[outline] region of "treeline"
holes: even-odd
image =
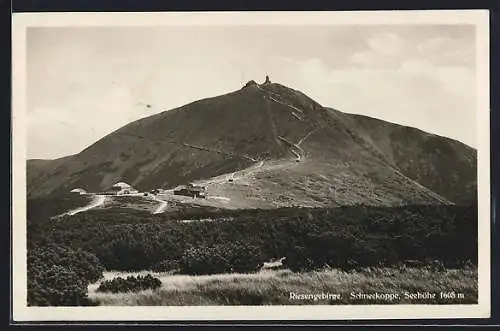
[[[70,210],[87,205],[92,199],[92,197],[88,195],[80,195],[72,192],[71,194],[61,195],[32,199],[27,199],[27,214],[28,220],[33,218],[44,219],[60,215]]]
[[[477,255],[477,206],[408,206],[392,208],[386,207],[350,206],[326,209],[288,208],[266,210],[210,211],[189,216],[193,218],[212,218],[213,222],[200,222],[182,223],[174,220],[180,215],[152,215],[146,212],[133,212],[93,211],[52,220],[31,218],[28,224],[29,241],[30,247],[40,247],[50,243],[83,250],[95,255],[106,269],[130,271],[145,270],[166,270],[177,269],[183,273],[193,274],[254,271],[264,261],[274,258],[286,257],[285,264],[293,270],[311,270],[327,265],[338,268],[354,268],[362,266],[393,265],[405,260],[438,260],[448,267],[457,267],[467,262],[476,264]]]

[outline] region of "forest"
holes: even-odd
[[[438,261],[448,268],[460,268],[463,264],[477,264],[477,207],[445,205],[433,206],[412,205],[399,207],[375,207],[361,205],[322,209],[300,208],[285,208],[269,210],[199,210],[188,215],[168,214],[152,215],[146,211],[118,210],[93,210],[72,216],[48,217],[43,204],[32,204],[28,219],[28,268],[30,303],[35,305],[80,304],[86,303],[81,284],[88,284],[99,278],[104,270],[137,271],[141,270],[170,271],[185,274],[208,274],[234,272],[256,272],[264,261],[285,256],[284,265],[293,271],[321,270],[326,266],[347,270],[370,266],[391,266],[411,261]],[[63,299],[46,300],[46,297],[58,297],[46,292],[51,285]],[[210,219],[210,222],[181,222],[187,219]],[[75,283],[73,292],[64,286]],[[54,277],[65,278],[54,282]]]

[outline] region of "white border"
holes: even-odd
[[[489,61],[489,12],[485,10],[448,11],[405,11],[353,12],[244,12],[164,13],[160,12],[150,13],[14,13],[12,20],[13,80],[12,173],[13,197],[12,201],[13,261],[13,321],[135,321],[158,320],[171,321],[244,320],[332,320],[361,319],[486,318],[490,316],[490,208]],[[479,247],[478,252],[479,274],[479,303],[475,305],[378,305],[362,306],[358,305],[336,306],[238,306],[140,307],[26,307],[26,258],[26,128],[25,124],[26,102],[26,27],[107,26],[228,26],[240,25],[255,26],[259,25],[294,26],[300,25],[324,25],[459,24],[476,25],[477,97],[477,142],[478,155]]]

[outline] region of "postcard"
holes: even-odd
[[[258,12],[13,13],[13,103],[12,296],[14,321],[235,321],[482,318],[490,317],[489,26],[488,11]]]

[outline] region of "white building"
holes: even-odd
[[[77,188],[70,191],[72,193],[77,193],[81,195],[88,193],[83,189],[79,188]]]

